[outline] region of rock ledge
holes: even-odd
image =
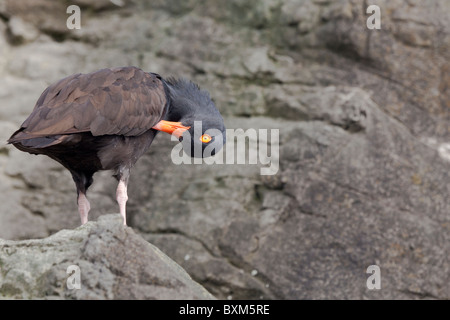
[[[48,238],[18,241],[0,240],[0,298],[17,299],[215,299],[212,295],[191,279],[189,275],[177,264],[154,246],[143,239],[130,228],[121,226],[121,217],[115,213],[99,217],[97,222],[90,222],[73,230],[62,230]],[[67,288],[68,277],[71,282],[78,276],[74,273],[66,273],[70,265],[78,266],[81,289]]]

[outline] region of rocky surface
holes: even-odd
[[[352,0],[326,1],[319,0],[209,1],[98,1],[93,5],[86,1],[71,1],[82,8],[82,29],[67,31],[65,7],[62,2],[42,0],[7,0],[0,3],[0,137],[4,142],[30,112],[41,92],[47,85],[71,73],[92,71],[103,67],[133,65],[162,74],[189,77],[210,91],[229,128],[279,129],[279,173],[269,176],[260,175],[261,165],[174,165],[169,158],[174,144],[167,136],[159,135],[149,153],[140,160],[132,173],[129,189],[129,225],[144,238],[154,244],[183,267],[193,278],[218,298],[280,299],[323,298],[353,299],[414,298],[450,299],[450,200],[450,151],[450,77],[450,3],[445,0],[425,1],[369,1],[381,7],[381,30],[366,29],[368,1]],[[74,187],[69,174],[56,163],[20,152],[9,146],[0,144],[0,239],[44,238],[60,230],[79,226]],[[114,199],[115,181],[105,172],[97,174],[89,196],[92,208],[91,220],[117,209]],[[374,263],[381,267],[382,290],[371,291],[366,288],[366,268]]]
[[[215,299],[205,289],[191,279],[189,275],[177,264],[158,249],[144,240],[130,228],[123,226],[120,215],[103,215],[97,222],[90,222],[83,226],[73,230],[62,230],[47,238],[22,241],[0,240],[0,298],[39,299],[196,299]]]

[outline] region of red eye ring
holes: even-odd
[[[200,141],[203,143],[207,143],[211,141],[212,139],[212,137],[211,136],[207,134],[203,134],[200,138]]]

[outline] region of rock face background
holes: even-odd
[[[88,72],[105,67],[134,65],[148,71],[190,78],[211,93],[229,128],[280,129],[279,172],[271,176],[260,176],[261,165],[174,165],[169,158],[174,144],[167,136],[159,135],[150,151],[138,163],[131,175],[128,204],[129,226],[177,262],[198,282],[218,298],[247,299],[371,299],[450,298],[450,126],[450,3],[445,0],[421,1],[300,0],[204,1],[98,1],[2,0],[0,4],[0,140],[4,142],[29,114],[40,94],[49,84],[72,73]],[[25,154],[3,143],[0,148],[0,238],[13,240],[46,237],[62,229],[76,228],[79,224],[75,198],[75,188],[70,176],[61,166],[45,158]],[[116,181],[103,171],[96,175],[90,194],[91,220],[118,210],[114,198]],[[81,6],[81,30],[68,30],[66,9],[71,3]],[[374,263],[381,268],[381,290],[368,291],[366,268]],[[371,3],[381,7],[381,30],[368,30],[366,9]]]

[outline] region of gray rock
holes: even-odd
[[[8,58],[9,50],[9,44],[6,38],[7,32],[7,27],[5,23],[1,20],[0,21],[0,74],[4,74],[4,70],[6,66]]]
[[[38,30],[31,25],[25,22],[19,17],[12,16],[8,22],[10,37],[11,35],[11,41],[16,44],[22,44],[26,42],[30,42],[36,39],[39,35]]]
[[[74,4],[79,6],[84,9],[89,8],[89,9],[97,11],[106,10],[116,9],[118,7],[124,7],[130,4],[131,0],[101,0],[93,2],[92,1],[84,0],[75,0],[70,4]]]
[[[66,10],[67,6],[62,2],[54,2],[43,0],[38,0],[34,1],[26,0],[17,1],[11,0],[4,0],[1,8],[0,6],[0,12],[2,16],[7,18],[18,17],[24,21],[28,25],[34,26],[34,28],[53,36],[61,35],[67,32],[66,21],[67,17]],[[31,6],[33,9],[29,10]]]
[[[449,98],[449,92],[443,83],[447,83],[449,52],[446,48],[450,40],[448,33],[440,31],[450,29],[448,15],[450,11],[449,2],[444,0],[421,2],[407,2],[399,0],[389,2],[377,1],[369,3],[379,5],[381,9],[381,30],[370,30],[365,27],[369,14],[365,14],[359,0],[327,1],[326,2],[306,1],[294,11],[290,0],[283,7],[281,16],[288,14],[289,23],[273,29],[271,41],[278,44],[282,49],[288,46],[296,50],[301,50],[300,56],[321,63],[322,67],[315,73],[322,83],[337,85],[344,83],[367,88],[374,92],[372,97],[386,112],[406,125],[416,134],[426,134],[430,136],[448,137],[448,124],[450,115],[446,102]],[[335,69],[328,66],[334,66],[341,70],[337,73]],[[302,27],[302,23],[308,23],[307,29]],[[309,17],[303,20],[301,13]]]
[[[347,130],[356,131],[363,130],[366,126],[369,110],[374,103],[368,94],[357,88],[346,88],[330,86],[325,88],[319,87],[292,85],[276,85],[267,88],[265,98],[267,107],[266,114],[273,117],[278,117],[293,120],[316,120],[325,121],[342,127]]]
[[[120,215],[105,215],[96,222],[91,222],[74,230],[62,230],[50,237],[38,240],[8,241],[0,240],[0,298],[37,299],[215,299],[212,295],[191,279],[185,271],[157,248],[144,240],[127,227],[123,227]],[[77,266],[80,277],[80,289],[68,286],[74,283],[75,274],[67,271],[70,266]]]
[[[226,300],[230,295],[232,299],[244,299],[250,297],[262,297],[266,299],[273,299],[274,297],[266,283],[253,276],[250,271],[234,265],[225,258],[220,256],[216,256],[206,248],[202,242],[194,239],[189,239],[182,235],[175,233],[167,233],[163,234],[143,234],[144,238],[158,246],[164,246],[165,253],[171,257],[178,263],[183,264],[186,271],[199,282],[204,284],[205,288],[216,296]]]
[[[7,0],[0,7],[0,136],[7,137],[23,121],[46,86],[68,74],[119,65],[134,65],[163,74],[189,77],[210,91],[229,128],[278,129],[280,133],[279,172],[274,176],[261,176],[262,163],[241,165],[174,165],[169,157],[174,145],[167,136],[159,135],[148,153],[137,164],[130,177],[128,211],[130,225],[145,238],[155,243],[218,298],[345,299],[422,298],[449,299],[449,174],[449,49],[449,2],[445,0],[427,1],[371,1],[381,7],[381,30],[366,29],[367,15],[359,0],[320,0],[214,1],[192,0],[175,5],[175,1],[125,2],[123,8],[105,0],[91,4],[83,0],[77,2],[82,8],[82,30],[70,31],[65,27],[65,3],[45,0],[32,0],[34,10],[28,10],[30,0]],[[79,226],[73,181],[65,169],[45,158],[19,152],[10,146],[0,145],[0,213],[0,237],[10,239],[43,238],[60,230]],[[98,173],[88,195],[92,205],[91,220],[118,209],[114,199],[116,183],[107,172]],[[15,46],[7,41],[7,24],[10,17],[18,17],[41,32],[34,41]],[[381,267],[382,290],[371,291],[366,288],[366,268],[373,263]],[[259,147],[249,143],[248,151],[256,151]]]

